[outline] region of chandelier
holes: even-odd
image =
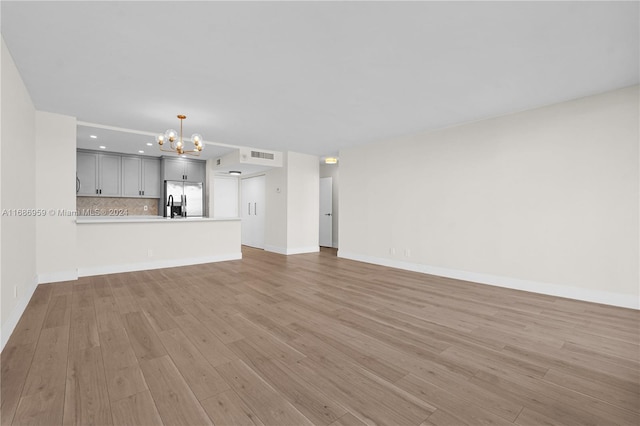
[[[184,115],[177,115],[177,117],[180,121],[180,131],[179,135],[174,129],[167,130],[164,134],[157,136],[156,140],[160,146],[160,151],[173,152],[181,155],[185,154],[195,156],[199,156],[203,148],[203,139],[202,135],[196,133],[191,136],[191,141],[194,145],[194,149],[186,151],[183,139],[183,121],[187,117]],[[166,149],[163,144],[168,140],[170,149]]]

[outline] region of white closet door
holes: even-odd
[[[265,176],[254,177],[242,179],[241,190],[241,205],[240,205],[242,221],[242,233],[241,240],[243,245],[259,248],[264,248],[265,212]]]
[[[332,214],[333,210],[332,203],[332,177],[326,177],[324,178],[320,178],[320,191],[319,214],[319,245],[325,247],[333,247],[332,238]]]
[[[265,212],[266,186],[266,178],[264,175],[255,178],[254,186],[255,184],[254,210],[254,230],[253,228],[254,236],[254,247],[264,248],[265,224],[265,220],[266,216]]]

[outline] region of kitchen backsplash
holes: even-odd
[[[146,198],[84,197],[76,197],[76,203],[78,216],[131,216],[154,215],[158,215],[158,199]],[[145,212],[145,205],[147,209]]]

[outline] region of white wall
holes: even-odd
[[[67,116],[37,111],[36,116],[36,147],[35,151],[36,171],[36,208],[47,212],[46,216],[41,216],[36,219],[36,264],[39,283],[63,281],[77,279],[76,238],[76,230],[75,217],[62,215],[59,211],[75,211],[76,207],[75,181],[76,175],[76,118]]]
[[[159,219],[155,222],[135,223],[85,223],[77,225],[77,251],[78,271],[80,276],[85,276],[187,265],[237,259],[241,259],[240,230],[240,220],[205,221],[169,220]]]
[[[3,39],[1,46],[1,120],[2,124],[0,139],[1,207],[3,212],[9,212],[13,209],[35,209],[35,179],[36,175],[34,153],[36,147],[35,138],[35,109],[28,92],[19,74]],[[18,321],[36,286],[36,217],[1,215],[1,252],[0,293],[1,343],[3,348]]]
[[[320,164],[319,173],[320,178],[328,177],[332,177],[332,245],[334,249],[339,247],[339,164]]]
[[[287,180],[287,154],[283,155],[283,167],[270,169],[265,174],[266,178],[265,187],[265,202],[266,206],[265,219],[265,233],[264,246],[265,250],[279,253],[286,254],[287,242],[287,224],[288,218],[287,199],[288,195]]]
[[[319,222],[318,218],[319,198],[319,166],[318,157],[292,152],[288,152],[283,155],[283,167],[272,169],[266,172],[266,209],[265,250],[285,254],[293,254],[315,252],[319,251],[318,238]]]
[[[287,195],[287,254],[315,252],[319,251],[319,159],[315,156],[291,152],[287,152],[287,182],[288,186]]]
[[[639,287],[639,127],[638,86],[524,112],[342,151],[340,155],[340,256],[480,282],[618,305],[638,308]]]
[[[234,177],[226,177],[216,176],[211,179],[212,181],[210,186],[212,189],[212,204],[209,210],[214,218],[235,218],[239,217],[239,179]]]

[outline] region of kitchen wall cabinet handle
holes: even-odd
[[[248,203],[248,215],[251,215],[250,210],[250,203]]]
[[[96,194],[99,194],[99,190],[97,188],[96,190]]]
[[[257,215],[257,203],[254,203],[254,215]]]

